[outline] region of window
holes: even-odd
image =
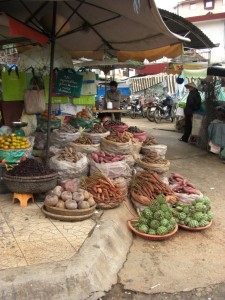
[[[204,9],[209,10],[214,9],[214,0],[204,0]]]
[[[196,9],[196,3],[190,3],[190,10],[192,10]]]

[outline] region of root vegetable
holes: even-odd
[[[64,190],[61,186],[56,186],[52,191],[56,196],[60,197],[62,193]]]
[[[73,192],[77,191],[77,182],[76,182],[72,180],[68,180],[67,182],[66,180],[64,187],[65,185],[65,190],[73,193]]]
[[[61,195],[61,197],[63,201],[72,200],[72,193],[68,191],[64,191]]]
[[[72,210],[77,209],[77,202],[73,200],[66,200],[65,205],[67,209]]]
[[[89,199],[87,200],[90,206],[91,207],[95,205],[97,203],[95,202],[93,197],[89,197],[91,198],[87,198]]]
[[[84,199],[85,200],[86,200],[90,197],[89,192],[85,190],[83,193]]]
[[[90,206],[88,202],[89,201],[80,201],[78,204],[78,208],[81,209],[86,209],[90,208]]]
[[[56,207],[61,209],[65,209],[65,202],[63,200],[59,200],[56,206]]]
[[[58,200],[58,196],[54,195],[47,195],[45,198],[45,199],[44,203],[48,206],[56,206],[58,202],[59,198]]]
[[[84,196],[83,192],[74,192],[72,195],[72,199],[76,201],[76,202],[83,201],[84,200]]]

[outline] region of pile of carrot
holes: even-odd
[[[140,203],[140,204],[147,205],[160,194],[164,194],[167,198],[168,203],[169,202],[176,202],[176,197],[174,193],[167,184],[164,183],[156,172],[152,172],[142,171],[143,172],[138,172],[134,177],[131,182],[130,189],[132,198],[136,201]]]
[[[83,184],[82,184],[87,191],[93,195],[93,197],[97,204],[100,203],[108,204],[110,205],[117,204],[121,203],[124,199],[124,195],[120,189],[110,178],[105,177],[101,174],[92,174],[94,175],[88,177],[84,177],[82,180]]]

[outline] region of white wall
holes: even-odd
[[[211,58],[210,63],[216,63],[225,62],[225,43],[224,45],[225,37],[225,21],[223,20],[212,20],[214,21],[192,23],[195,25],[205,33],[211,41],[215,44],[219,43],[220,45],[221,46],[211,49]]]

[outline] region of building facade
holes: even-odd
[[[191,22],[205,33],[212,42],[218,46],[211,50],[211,57],[210,62],[211,64],[220,63],[225,63],[225,0],[185,0],[177,3],[174,9],[176,13]]]

